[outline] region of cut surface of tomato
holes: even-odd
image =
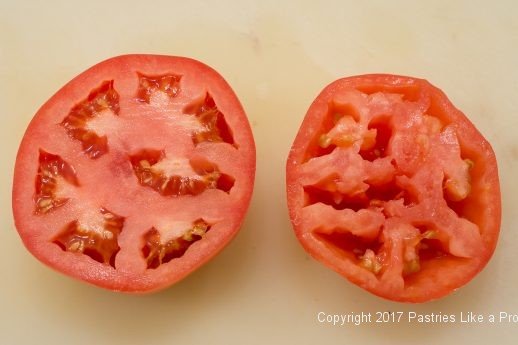
[[[308,253],[357,285],[381,297],[401,302],[424,302],[445,296],[468,282],[487,264],[495,249],[500,228],[501,202],[496,159],[490,145],[463,113],[454,107],[442,91],[421,79],[391,75],[364,75],[337,80],[325,88],[310,107],[293,144],[287,163],[287,193],[290,216],[296,235]]]
[[[239,230],[250,202],[255,177],[255,144],[245,112],[231,88],[219,74],[208,66],[189,58],[152,55],[124,55],[101,62],[73,79],[45,103],[33,118],[21,142],[16,162],[13,186],[13,212],[17,229],[27,249],[45,264],[70,276],[107,289],[128,292],[148,292],[160,290],[180,280],[208,261],[226,246]]]

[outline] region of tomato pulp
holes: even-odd
[[[381,297],[401,302],[424,302],[444,296],[470,281],[486,264],[494,252],[499,232],[501,213],[501,201],[496,159],[490,145],[463,113],[454,107],[445,94],[425,80],[392,75],[364,75],[337,80],[325,88],[311,105],[293,144],[287,163],[287,193],[290,216],[296,235],[308,253],[355,284]]]
[[[22,140],[16,161],[13,188],[13,212],[17,229],[27,249],[44,263],[68,275],[110,290],[130,292],[149,292],[164,288],[180,280],[209,260],[228,244],[240,228],[251,198],[255,172],[255,147],[252,134],[245,112],[231,88],[219,74],[210,67],[189,58],[151,55],[127,55],[113,58],[100,63],[73,79],[44,104],[34,117]]]

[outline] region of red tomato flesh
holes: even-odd
[[[189,58],[147,55],[128,55],[109,59],[80,74],[55,94],[37,113],[27,129],[18,152],[13,183],[13,211],[17,229],[26,247],[42,262],[68,275],[107,289],[129,292],[149,292],[164,288],[180,280],[209,260],[228,244],[239,229],[250,201],[255,176],[255,147],[250,127],[243,109],[231,88],[215,70]]]
[[[391,75],[364,75],[337,80],[325,88],[310,107],[295,140],[287,162],[287,190],[290,215],[297,237],[311,255],[362,288],[387,299],[406,302],[425,302],[448,294],[471,280],[486,264],[494,252],[499,232],[501,212],[500,192],[496,159],[490,145],[461,111],[455,108],[441,91],[424,80]]]

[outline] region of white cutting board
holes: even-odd
[[[502,312],[518,314],[517,172],[518,146],[518,2],[511,1],[298,1],[65,1],[26,2],[1,0],[0,7],[0,246],[0,344],[240,344],[378,344],[382,343],[411,344],[516,344],[518,337],[518,323],[460,323],[460,313],[492,314]],[[40,105],[72,77],[103,59],[126,53],[153,53],[194,57],[216,68],[234,88],[247,111],[257,143],[257,177],[253,200],[241,233],[216,259],[177,285],[155,295],[135,296],[113,293],[72,280],[41,265],[23,247],[14,228],[11,211],[11,180],[16,151],[26,126]],[[443,89],[457,106],[465,112],[492,144],[498,157],[503,196],[503,221],[499,245],[489,266],[468,285],[445,299],[422,305],[406,305],[389,302],[370,295],[308,257],[295,239],[288,218],[284,190],[285,160],[296,131],[311,101],[326,84],[339,77],[374,72],[396,73],[425,78]],[[455,314],[458,322],[447,324],[395,322],[337,326],[318,322],[318,312],[346,314],[384,311]]]

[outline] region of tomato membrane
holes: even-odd
[[[159,290],[181,279],[216,255],[237,234],[250,200],[255,170],[255,150],[252,134],[242,107],[229,86],[213,69],[188,58],[145,55],[129,55],[110,59],[93,67],[74,79],[54,96],[39,110],[24,136],[17,159],[13,189],[13,210],[17,228],[28,249],[43,262],[69,275],[108,289],[131,292],[146,292]]]
[[[462,113],[453,107],[442,93],[424,80],[388,75],[369,75],[342,79],[328,86],[314,101],[294,142],[287,165],[288,204],[292,221],[299,240],[312,255],[360,286],[380,296],[399,301],[420,302],[443,296],[470,280],[486,264],[494,249],[498,235],[500,216],[500,200],[496,161],[489,145]],[[443,275],[444,280],[429,286],[429,275]],[[481,190],[490,190],[495,194],[489,195]]]

